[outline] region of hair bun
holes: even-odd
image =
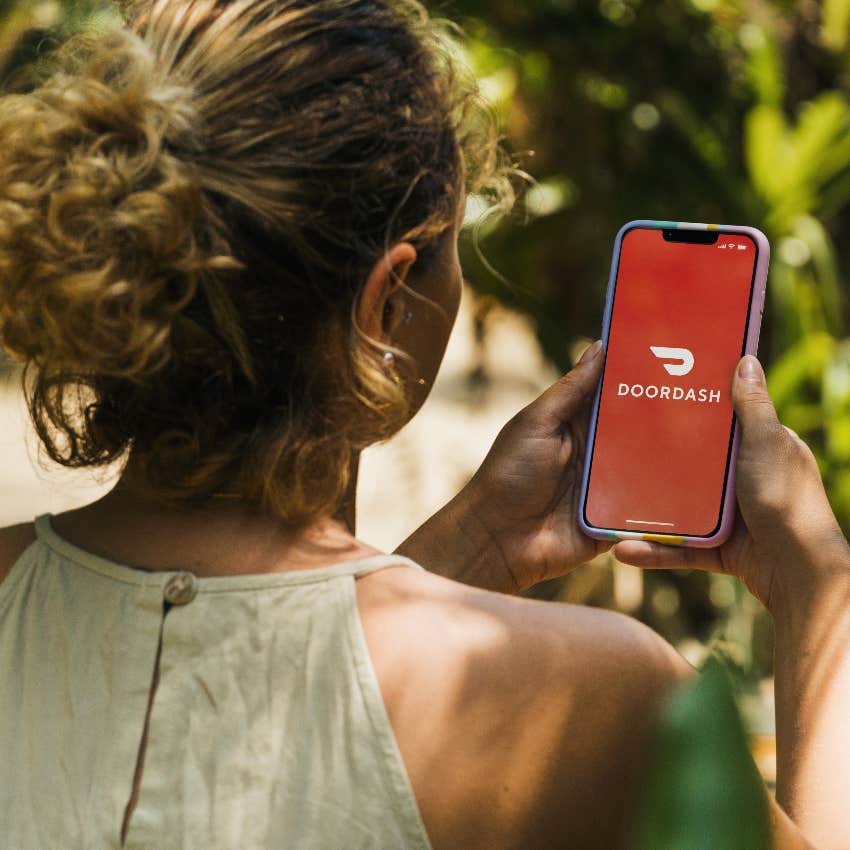
[[[170,331],[174,317],[193,297],[202,271],[222,264],[199,241],[202,194],[190,162],[182,160],[175,151],[197,131],[198,118],[192,107],[191,90],[165,80],[144,41],[125,29],[66,44],[62,69],[29,94],[0,97],[0,313],[0,338],[11,355],[26,362],[59,365],[63,370],[131,378],[158,371],[170,356]]]
[[[127,454],[131,484],[159,502],[183,505],[233,491],[292,526],[336,513],[349,490],[351,459],[359,450],[399,430],[411,413],[410,384],[378,358],[384,346],[358,326],[358,303],[369,272],[394,243],[410,242],[418,253],[405,293],[444,318],[449,313],[417,287],[456,235],[463,189],[510,201],[514,195],[493,117],[448,40],[449,23],[432,20],[420,0],[120,0],[127,17],[125,27],[76,38],[61,50],[36,91],[0,100],[0,340],[26,366],[22,383],[36,432],[51,459],[67,467],[101,466]]]

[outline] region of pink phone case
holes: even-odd
[[[698,537],[660,533],[602,529],[589,525],[583,520],[589,480],[590,463],[595,439],[602,383],[601,376],[594,399],[587,446],[578,515],[579,525],[583,532],[592,538],[606,540],[623,540],[630,539],[647,540],[674,545],[707,548],[719,546],[730,537],[735,515],[735,473],[740,435],[740,427],[737,417],[733,416],[734,430],[731,455],[722,504],[721,521],[717,532],[709,537]],[[616,238],[605,306],[602,335],[603,351],[607,351],[616,279],[623,236],[633,228],[709,230],[732,234],[746,234],[754,240],[758,248],[758,256],[754,278],[754,290],[748,326],[742,354],[757,354],[765,296],[770,250],[769,242],[762,232],[753,227],[644,220],[637,220],[628,223],[621,228]]]

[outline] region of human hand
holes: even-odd
[[[592,539],[582,532],[577,521],[580,492],[593,397],[600,377],[604,358],[600,341],[589,347],[577,365],[505,425],[478,471],[458,498],[459,512],[468,529],[471,525],[485,538],[490,571],[502,571],[502,578],[490,575],[489,585],[516,591],[564,574],[612,547],[612,542]]]
[[[645,568],[695,568],[737,576],[770,611],[808,589],[832,572],[849,568],[850,549],[827,499],[815,457],[806,443],[793,431],[780,423],[768,392],[762,368],[754,356],[743,357],[733,377],[732,402],[742,430],[735,479],[738,504],[732,534],[722,546],[710,549],[682,547],[637,540],[619,541],[612,552],[622,562]],[[750,376],[741,373],[747,367],[753,368]]]

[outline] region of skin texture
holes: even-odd
[[[506,425],[472,483],[398,549],[433,571],[425,574],[400,567],[378,572],[357,581],[358,607],[385,704],[434,848],[615,848],[628,846],[629,824],[639,800],[642,774],[658,707],[671,688],[692,678],[693,670],[663,639],[637,621],[614,612],[521,599],[506,594],[572,569],[610,546],[584,537],[576,527],[577,495],[591,399],[603,365],[591,350],[580,364]],[[848,828],[839,818],[842,769],[850,758],[842,720],[850,709],[850,675],[840,661],[849,657],[850,618],[834,600],[841,599],[850,563],[817,474],[802,445],[777,423],[765,387],[735,382],[732,396],[744,431],[737,478],[741,519],[732,540],[714,554],[621,542],[615,550],[622,559],[644,567],[694,566],[736,573],[769,606],[777,624],[777,695],[780,800],[820,848],[850,847]],[[112,493],[90,506],[54,517],[55,530],[75,545],[124,564],[147,570],[191,569],[202,577],[309,569],[378,552],[353,534],[353,499],[340,518],[324,517],[295,533],[229,499],[192,511],[168,511],[138,498],[124,481]],[[415,409],[424,401],[439,367],[457,310],[462,277],[456,248],[457,227],[428,275],[416,275],[416,249],[406,243],[391,247],[365,280],[357,320],[367,334],[405,355],[396,360],[402,380],[415,382]],[[31,523],[0,530],[0,581],[35,537]],[[811,847],[780,808],[772,803],[777,848]],[[813,547],[804,532],[814,528],[832,545]],[[814,651],[826,645],[828,668]],[[436,305],[411,296],[407,287]],[[144,740],[137,764],[143,768]]]

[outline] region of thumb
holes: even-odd
[[[741,431],[736,476],[736,487],[742,512],[748,524],[762,513],[761,508],[767,501],[784,504],[790,495],[786,492],[789,480],[788,466],[792,453],[792,436],[779,420],[767,387],[764,372],[757,358],[751,355],[747,355],[740,360],[733,379],[732,392],[732,403],[740,424]]]
[[[604,355],[602,341],[598,340],[587,348],[579,361],[573,369],[557,381],[523,411],[530,420],[546,430],[558,432],[584,408],[597,387],[601,374]]]
[[[806,443],[792,430],[779,421],[768,393],[763,371],[755,357],[747,356],[740,361],[733,380],[732,401],[741,425],[738,465],[735,478],[739,508],[749,533],[759,548],[778,563],[787,563],[790,552],[801,566],[822,556],[825,543],[832,551],[833,543],[846,558],[847,543],[827,497],[816,458]]]
[[[734,375],[732,390],[732,403],[741,426],[741,439],[740,448],[742,453],[758,456],[764,452],[764,441],[779,439],[784,428],[779,421],[772,401],[769,394],[763,369],[758,359],[751,355],[746,355],[740,360]]]

